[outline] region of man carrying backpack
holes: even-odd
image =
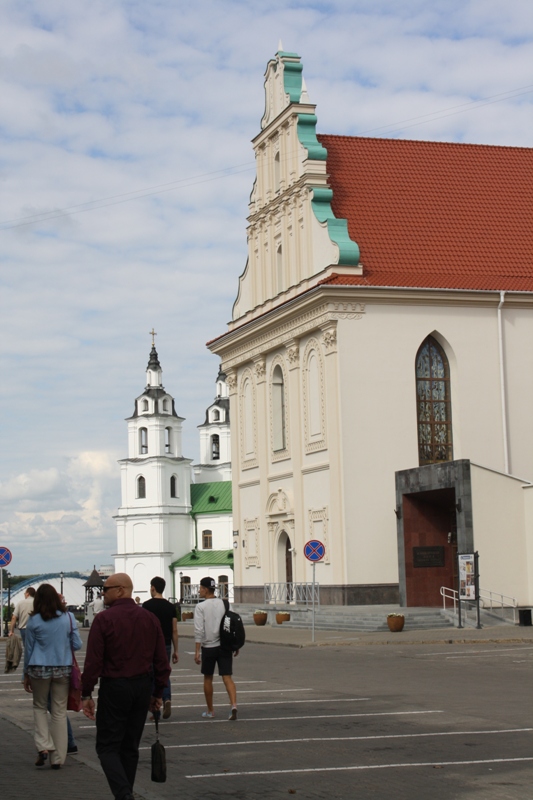
[[[203,718],[211,718],[215,716],[213,705],[213,676],[216,664],[230,699],[231,709],[228,720],[237,720],[237,710],[236,689],[232,676],[232,667],[233,655],[238,655],[239,650],[225,649],[220,645],[220,625],[227,610],[224,601],[214,596],[216,585],[214,578],[206,577],[200,581],[199,591],[200,597],[203,601],[197,604],[194,615],[195,647],[195,664],[201,664],[201,671],[204,676],[204,692],[208,710],[202,713]]]

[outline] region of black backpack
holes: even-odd
[[[230,610],[228,601],[224,599],[225,611],[220,624],[220,646],[224,649],[234,652],[241,649],[245,643],[245,629],[240,615]]]

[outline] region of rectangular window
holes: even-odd
[[[212,550],[212,530],[204,530],[202,533],[202,548],[205,550]]]

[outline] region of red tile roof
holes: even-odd
[[[333,194],[332,206],[336,217],[347,218],[350,236],[360,245],[363,276],[334,276],[325,283],[356,285],[490,290],[533,291],[533,149],[479,145],[319,135],[318,139],[328,150],[327,169]]]

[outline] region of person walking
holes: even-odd
[[[21,635],[23,646],[25,643],[26,628],[30,614],[33,610],[34,602],[36,591],[33,587],[28,587],[24,593],[24,599],[19,601],[15,607],[10,625],[9,636],[14,635],[15,628],[17,624]]]
[[[201,600],[195,608],[194,617],[195,649],[195,663],[201,666],[201,672],[204,676],[204,692],[208,711],[202,712],[202,717],[212,719],[215,715],[213,701],[213,677],[216,664],[229,697],[231,708],[228,719],[233,721],[237,719],[237,704],[236,689],[232,676],[233,655],[237,656],[239,651],[232,652],[220,647],[220,624],[225,613],[225,605],[223,600],[215,597],[216,582],[212,577],[207,577],[200,580],[199,592]]]
[[[67,753],[67,704],[72,666],[72,651],[80,649],[82,645],[75,616],[66,611],[55,588],[49,584],[42,584],[35,593],[34,606],[26,627],[24,670],[24,689],[33,694],[34,738],[38,753],[37,766],[43,766],[49,755],[52,768],[57,770],[64,763]],[[49,695],[50,699],[50,723],[47,715]]]
[[[135,603],[132,597],[133,585],[128,574],[117,573],[107,579],[103,589],[106,612],[95,617],[89,633],[82,683],[82,705],[85,716],[92,720],[96,719],[96,751],[113,795],[118,800],[133,800],[133,789],[139,756],[139,745],[149,708],[154,713],[161,709],[163,691],[168,680],[170,669],[161,627],[155,616]],[[95,716],[95,703],[91,694],[100,678],[97,712]],[[154,686],[152,690],[152,665]]]
[[[163,597],[163,593],[167,582],[161,577],[155,577],[151,580],[150,587],[151,599],[143,603],[143,607],[155,615],[160,622],[164,638],[167,656],[170,663],[171,657],[171,650],[173,647],[172,658],[172,663],[175,664],[179,661],[178,650],[178,632],[175,606]],[[162,698],[163,702],[163,710],[162,719],[168,719],[171,715],[171,693],[170,676],[168,682],[163,692]]]

